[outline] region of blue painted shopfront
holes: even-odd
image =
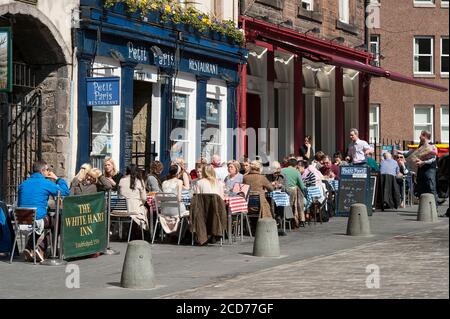
[[[207,99],[206,90],[207,80],[218,79],[227,83],[227,127],[235,128],[237,124],[236,95],[236,88],[239,82],[238,65],[245,62],[247,50],[225,39],[218,39],[217,34],[203,35],[192,33],[188,26],[160,22],[156,15],[150,14],[145,22],[139,14],[129,15],[120,4],[110,10],[103,9],[103,0],[81,0],[81,23],[76,35],[78,66],[78,135],[77,168],[83,163],[90,161],[90,107],[87,102],[87,79],[90,75],[92,64],[96,57],[113,57],[120,62],[121,72],[121,82],[120,113],[121,121],[120,144],[120,155],[121,171],[130,163],[131,158],[133,111],[133,88],[134,70],[138,64],[157,66],[159,75],[163,74],[165,81],[161,81],[161,99],[160,136],[151,139],[160,139],[159,158],[166,165],[169,161],[169,141],[170,123],[167,119],[171,117],[172,107],[172,79],[179,71],[195,75],[197,80],[197,92],[196,101],[197,119],[202,120],[206,118],[206,107]]]

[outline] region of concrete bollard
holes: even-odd
[[[438,220],[437,210],[436,205],[436,201],[434,195],[430,193],[425,193],[420,196],[419,208],[418,210],[417,221],[428,222],[437,222]]]
[[[370,225],[366,205],[362,204],[352,204],[350,210],[350,215],[348,220],[347,231],[347,235],[352,236],[370,236],[371,234]]]
[[[140,240],[129,242],[127,249],[123,266],[121,278],[121,288],[138,289],[150,289],[155,287],[153,266],[152,265],[151,246],[148,242]]]
[[[262,257],[280,257],[280,248],[278,236],[278,232],[277,225],[275,220],[271,218],[262,218],[258,220],[255,237],[253,249],[253,256]]]

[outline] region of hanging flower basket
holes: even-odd
[[[179,3],[174,0],[105,0],[105,8],[114,8],[128,13],[138,17],[145,17],[150,15],[150,18],[156,18],[157,23],[158,21],[178,30],[186,29],[181,25],[187,25],[189,34],[197,33],[207,33],[209,37],[217,40],[226,39],[234,44],[242,44],[244,41],[244,35],[235,25],[234,21],[220,21],[213,18],[206,14],[201,12],[190,6],[186,8],[182,7]]]

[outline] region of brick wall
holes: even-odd
[[[289,20],[293,22],[292,28],[300,32],[305,32],[312,28],[317,27],[321,30],[320,34],[313,35],[325,39],[330,39],[340,36],[345,39],[344,45],[351,46],[357,46],[364,42],[364,0],[350,0],[350,25],[346,26],[337,27],[337,22],[339,14],[338,0],[315,0],[313,13],[301,9],[301,0],[276,0],[272,1],[268,0],[242,0],[240,11],[242,15],[245,11],[247,16],[254,17],[263,20],[265,16],[267,21],[274,24],[279,24]],[[283,24],[284,27],[290,27],[289,25]]]
[[[434,36],[434,76],[417,78],[448,87],[448,78],[442,78],[440,74],[440,38],[449,34],[448,8],[441,8],[441,0],[435,0],[435,7],[425,8],[415,8],[412,0],[400,0],[398,1],[381,1],[380,16],[380,29],[371,29],[371,33],[380,35],[380,53],[385,57],[381,61],[381,67],[402,73],[409,76],[413,76],[413,42],[414,36]],[[427,105],[434,105],[434,141],[441,141],[440,116],[440,106],[444,104],[448,105],[448,92],[444,93],[412,85],[395,82],[382,78],[373,78],[371,84],[371,103],[380,103],[380,136],[390,139],[412,140],[417,137],[413,137],[414,115],[414,105],[422,104]]]

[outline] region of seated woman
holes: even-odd
[[[147,210],[145,206],[147,199],[144,181],[141,179],[137,165],[132,164],[126,168],[126,175],[120,180],[119,185],[119,194],[127,199],[127,203],[129,212],[134,214],[131,216],[134,222],[141,226],[144,230],[148,230],[148,225]]]
[[[113,187],[110,182],[107,178],[103,176],[101,171],[96,168],[91,168],[91,164],[83,164],[79,172],[72,181],[70,188],[71,195],[80,195],[91,194],[96,193],[102,191],[109,190]]]
[[[185,162],[183,158],[177,158],[176,160],[171,163],[177,165],[180,167],[181,171],[179,178],[182,182],[182,185],[183,189],[189,190],[190,188],[190,175],[187,173],[186,166]]]
[[[191,180],[192,182],[196,181],[202,178],[201,171],[202,171],[202,167],[207,164],[207,162],[205,158],[200,158],[195,164],[195,169],[191,170],[190,174]]]
[[[228,176],[224,179],[225,185],[225,189],[230,193],[233,189],[234,185],[238,183],[239,184],[243,183],[243,175],[239,173],[240,169],[240,165],[238,161],[230,161],[227,163],[228,171]]]
[[[163,164],[159,161],[153,161],[150,165],[150,171],[146,181],[146,188],[147,192],[161,192],[162,190],[162,184],[160,175],[164,168]]]
[[[305,187],[320,186],[322,185],[323,176],[321,172],[316,168],[316,165],[312,164],[306,167],[307,163],[304,163],[306,168],[305,168],[303,172],[300,171],[302,175],[302,179],[305,185]]]
[[[180,203],[180,209],[181,213],[187,212],[185,206],[181,201],[182,195],[181,193],[183,188],[183,183],[180,178],[182,173],[182,169],[177,165],[170,165],[169,172],[165,180],[162,184],[162,189],[164,193],[168,193],[175,194],[177,198]],[[163,215],[175,217],[179,215],[177,207],[169,207],[164,210]]]
[[[224,196],[224,189],[223,185],[216,177],[215,170],[211,164],[208,164],[202,167],[202,174],[203,178],[197,182],[195,190],[195,194],[218,194],[223,200]]]
[[[106,157],[103,163],[104,165],[104,171],[103,175],[107,178],[111,185],[113,191],[117,191],[118,189],[119,182],[123,175],[117,170],[116,165],[114,161],[111,157]]]
[[[260,218],[272,218],[272,215],[269,204],[266,199],[265,192],[268,191],[270,192],[274,190],[274,188],[267,178],[263,175],[261,173],[262,166],[260,162],[256,161],[252,161],[250,165],[250,170],[248,174],[244,176],[243,183],[250,185],[250,189],[254,192],[258,192],[260,196]]]

